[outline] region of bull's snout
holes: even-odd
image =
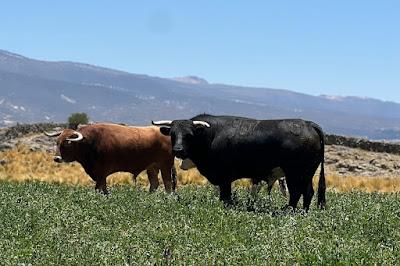
[[[173,155],[177,157],[182,159],[186,159],[186,155],[184,149],[181,147],[174,147],[172,153],[173,151]]]
[[[63,162],[63,158],[62,160],[61,156],[54,156],[53,160],[58,163],[59,163]]]

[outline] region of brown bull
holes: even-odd
[[[157,127],[131,127],[113,124],[100,123],[86,126],[81,128],[76,131],[71,129],[66,129],[61,132],[51,134],[44,132],[48,136],[59,136],[57,140],[57,150],[53,160],[56,162],[69,162],[76,161],[80,163],[87,173],[96,183],[96,189],[107,194],[106,183],[106,177],[110,174],[121,171],[133,173],[134,179],[142,170],[147,170],[150,186],[150,191],[154,191],[159,186],[158,173],[160,169],[166,191],[169,193],[176,187],[176,172],[174,166],[174,157],[172,154],[170,137],[164,136]]]

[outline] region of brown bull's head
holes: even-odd
[[[57,143],[57,149],[54,157],[54,161],[59,163],[64,162],[71,162],[75,160],[75,143],[80,141],[85,138],[84,137],[80,132],[70,129],[66,129],[60,132],[52,133],[50,133],[44,132],[45,135],[50,137],[54,137],[58,136]]]

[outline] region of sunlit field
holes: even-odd
[[[171,194],[166,194],[161,186],[155,193],[148,193],[149,187],[146,175],[142,173],[135,184],[130,173],[117,173],[107,178],[111,193],[107,196],[94,191],[94,183],[78,163],[55,164],[52,153],[32,152],[22,147],[0,153],[0,190],[2,194],[0,206],[0,260],[4,265],[213,265],[396,265],[400,259],[399,200],[399,178],[342,177],[327,170],[327,210],[318,210],[315,199],[309,212],[282,208],[288,202],[277,189],[273,190],[271,201],[264,187],[254,198],[247,188],[250,184],[248,180],[236,181],[232,193],[232,204],[226,205],[220,201],[214,188],[194,169],[187,171],[178,170],[178,190]],[[319,178],[315,178],[315,187]]]
[[[113,186],[108,197],[96,192],[91,188],[36,182],[15,183],[0,181],[2,196],[0,203],[0,260],[3,265],[398,265],[400,258],[400,216],[399,193],[369,193],[358,191],[339,193],[327,191],[328,210],[319,210],[314,202],[309,213],[281,209],[286,201],[277,190],[272,191],[272,200],[269,199],[266,189],[262,189],[254,199],[246,189],[238,186],[233,189],[232,204],[226,206],[218,199],[212,186],[183,186],[176,193],[168,194],[161,190],[149,194],[144,187]]]
[[[20,147],[16,150],[9,150],[4,152],[0,152],[0,158],[4,163],[0,165],[0,180],[4,180],[14,182],[30,182],[36,180],[50,183],[69,184],[77,186],[90,186],[94,187],[94,183],[91,178],[87,175],[80,164],[76,162],[70,163],[57,163],[53,162],[53,154],[44,152],[32,152],[25,148]],[[326,171],[326,178],[327,188],[333,191],[340,192],[347,192],[353,189],[368,192],[400,192],[400,177],[396,177],[390,178],[386,177],[378,178],[380,177],[341,176],[333,172]],[[147,188],[149,185],[146,174],[142,173],[138,176],[135,183],[130,173],[116,173],[107,177],[108,187],[124,185],[138,186]],[[178,188],[182,186],[193,184],[207,184],[208,182],[195,168],[187,171],[180,170],[177,161],[175,162],[178,174]],[[234,185],[249,187],[250,183],[248,179],[235,181]],[[317,185],[319,172],[319,168],[314,179],[315,188]],[[160,188],[164,187],[160,178],[161,183]]]

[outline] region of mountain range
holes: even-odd
[[[300,118],[314,121],[321,125],[326,132],[330,133],[355,136],[373,139],[400,140],[400,103],[386,102],[371,98],[329,95],[314,96],[282,89],[247,87],[208,83],[205,79],[193,76],[174,78],[164,78],[141,75],[80,63],[63,61],[53,62],[32,59],[0,49],[0,127],[19,123],[50,122],[66,122],[71,113],[86,112],[93,122],[101,122],[122,123],[141,126],[150,125],[151,120],[184,119],[203,113],[245,116],[260,119]]]

